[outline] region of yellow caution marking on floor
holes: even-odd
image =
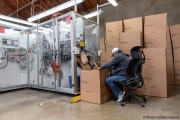
[[[70,99],[70,103],[75,103],[80,101],[81,100],[80,96],[75,96],[77,97],[74,97]]]

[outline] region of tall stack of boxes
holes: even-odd
[[[123,26],[122,21],[114,21],[116,22],[112,22],[106,23],[106,51],[110,51],[115,47],[119,47],[119,44],[120,40],[119,42],[120,37],[120,33],[124,32],[123,31]]]
[[[180,54],[179,56],[180,52],[180,23],[179,25],[175,25],[170,27],[170,31],[173,45],[174,60],[175,75],[175,84],[180,84]]]
[[[167,27],[167,13],[162,14],[147,16],[146,15],[143,22],[142,17],[136,18],[120,21],[110,22],[106,23],[106,37],[100,39],[100,61],[101,67],[112,60],[111,53],[112,49],[116,47],[120,48],[123,52],[130,53],[130,49],[135,46],[144,46],[144,52],[146,57],[146,61],[143,67],[143,74],[146,91],[145,95],[152,96],[163,97],[167,97],[167,84],[180,84],[180,56],[178,55],[180,52],[180,25],[171,26],[170,31]],[[105,85],[105,80],[109,75],[108,71],[102,70],[101,71],[95,70],[81,70],[81,99],[85,101],[96,103],[100,104],[112,98],[109,88]],[[142,93],[141,89],[134,91],[140,94]]]
[[[150,96],[167,97],[167,78],[169,84],[173,84],[173,79],[174,73],[173,66],[172,51],[170,50],[171,45],[170,37],[168,40],[167,38],[168,34],[166,28],[167,30],[167,14],[157,14],[159,15],[145,16],[144,24],[143,23],[143,21],[142,17],[124,20],[123,19],[122,25],[123,23],[123,30],[117,28],[118,24],[116,22],[106,23],[106,52],[101,52],[101,66],[112,60],[111,55],[111,51],[114,47],[118,47],[123,51],[130,54],[130,49],[135,46],[144,46],[144,52],[146,56],[146,62],[143,66],[143,74],[146,87],[146,95]],[[140,89],[136,91],[138,92],[136,93],[140,93]],[[144,44],[143,41],[143,35],[144,37]],[[143,24],[145,28],[143,30]],[[118,37],[118,32],[120,33]],[[118,43],[119,41],[119,46],[117,45]],[[155,92],[155,91],[159,91],[160,92]],[[118,38],[119,36],[119,40],[118,42]],[[166,46],[168,46],[167,48],[166,50]]]
[[[144,47],[147,48],[151,48],[166,47],[166,36],[167,32],[166,34],[167,24],[167,14],[165,13],[166,14],[162,14],[147,16],[145,16],[144,33]]]
[[[144,82],[146,86],[146,95],[153,96],[163,97],[167,97],[167,77],[166,58],[166,47],[167,21],[167,14],[159,14],[157,15],[145,16],[144,33],[144,47],[145,47],[144,51],[146,58],[146,62],[143,66],[143,72]]]
[[[120,39],[120,33],[124,32],[123,31],[123,25],[122,21],[116,21],[114,22],[110,22],[106,23],[106,35],[105,39],[106,45],[105,43],[106,49],[106,51],[105,52],[101,52],[100,55],[100,62],[101,66],[105,65],[107,63],[112,60],[111,54],[112,54],[111,52],[113,48],[118,47],[119,49]]]
[[[130,49],[135,46],[143,46],[143,41],[142,36],[143,26],[142,17],[138,17],[138,18],[129,19],[125,20],[123,20],[123,24],[124,32],[122,33],[120,33],[120,41],[119,48],[123,51],[129,54],[130,54]]]

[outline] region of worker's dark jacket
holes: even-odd
[[[126,71],[129,61],[128,59],[129,55],[123,52],[120,53],[113,58],[114,59],[100,68],[103,69],[109,69],[113,68],[112,71],[112,75],[114,75],[127,76],[126,73]]]

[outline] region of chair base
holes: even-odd
[[[129,90],[123,98],[121,102],[120,101],[121,106],[124,106],[124,101],[128,100],[127,99],[131,100],[133,98],[137,100],[142,107],[145,107],[145,103],[147,100],[144,95],[139,95],[131,93],[131,90],[130,92]]]

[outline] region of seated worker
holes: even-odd
[[[113,60],[106,64],[100,68],[98,69],[108,69],[112,70],[111,73],[113,75],[107,78],[106,79],[106,83],[110,88],[111,90],[115,95],[118,99],[117,98],[117,102],[120,102],[124,96],[125,95],[125,91],[123,91],[123,86],[121,86],[121,88],[114,83],[113,81],[116,80],[120,80],[118,81],[125,80],[127,79],[126,70],[129,62],[128,61],[129,55],[123,52],[117,48],[114,48],[112,51],[112,57],[114,57]]]

